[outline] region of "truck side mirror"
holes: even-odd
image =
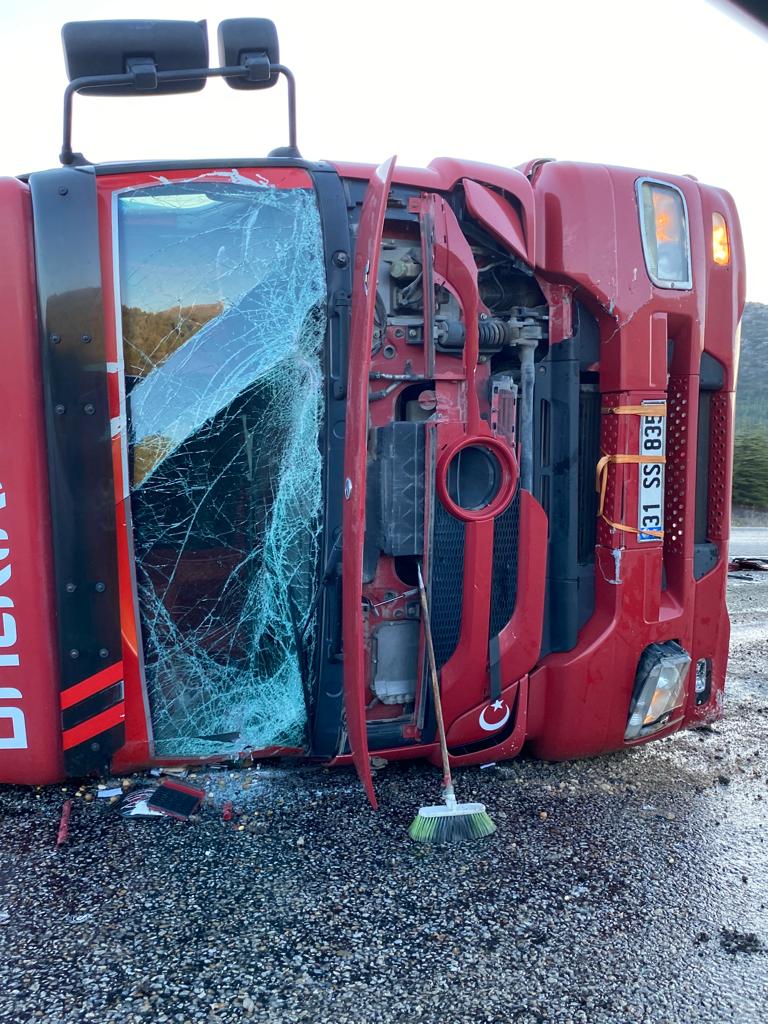
[[[157,73],[208,68],[209,60],[206,22],[167,20],[105,20],[70,22],[63,26],[62,33],[67,76],[70,82],[83,78],[134,74],[134,81],[128,84],[88,86],[88,94],[112,96],[148,93],[186,93],[200,91],[206,83],[206,78],[187,78],[179,80],[157,80]]]
[[[225,77],[227,84],[234,89],[265,89],[275,85],[279,76],[278,72],[270,73],[270,65],[279,65],[279,45],[276,27],[271,20],[263,18],[236,18],[223,20],[218,27],[219,60],[223,67],[246,66],[249,72],[246,77]]]

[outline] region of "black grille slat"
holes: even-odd
[[[431,630],[436,662],[439,667],[446,663],[456,649],[460,635],[463,591],[465,532],[464,524],[448,512],[439,501],[435,503],[433,534],[431,581]]]
[[[520,492],[519,487],[507,509],[494,520],[492,580],[491,585],[490,618],[490,636],[496,636],[509,621],[514,611],[517,593],[518,556],[520,501]]]
[[[598,497],[595,486],[595,472],[600,453],[601,395],[597,392],[590,392],[582,390],[579,397],[578,485],[578,560],[581,565],[593,561],[596,540]]]

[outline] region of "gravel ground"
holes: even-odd
[[[731,581],[729,600],[733,618],[732,656],[725,722],[635,750],[580,763],[550,764],[527,760],[459,775],[459,798],[484,800],[500,829],[482,842],[444,849],[418,847],[405,834],[417,806],[437,795],[438,775],[426,766],[389,766],[376,773],[381,812],[370,812],[352,773],[311,766],[218,772],[199,779],[210,791],[209,803],[195,823],[123,818],[91,788],[75,798],[69,843],[55,853],[54,844],[64,793],[59,786],[43,790],[5,789],[0,796],[0,1022],[281,1022],[473,1024],[517,1022],[764,1024],[768,1016],[768,775],[765,758],[768,723],[768,573]],[[225,822],[220,813],[230,799],[239,814]]]

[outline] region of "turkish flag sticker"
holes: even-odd
[[[510,717],[510,708],[504,700],[499,699],[488,705],[481,712],[479,718],[479,724],[482,729],[487,732],[495,732],[502,728],[508,721]]]

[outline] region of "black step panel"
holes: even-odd
[[[102,293],[96,177],[86,168],[63,168],[34,174],[30,178],[34,227],[36,271],[40,317],[44,406],[45,410],[61,690],[66,692],[122,657],[119,601],[114,480]],[[64,751],[65,770],[71,777],[102,769],[125,739],[122,724],[95,735],[81,745]]]

